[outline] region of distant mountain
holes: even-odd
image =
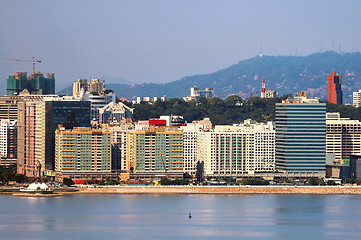
[[[128,84],[111,84],[111,88],[116,92],[118,97],[124,97],[130,100],[136,96],[157,96],[159,97],[165,94],[169,98],[175,97],[180,98],[190,94],[190,87],[196,86],[202,89],[209,87],[214,88],[215,95],[222,98],[235,94],[245,98],[251,95],[260,94],[261,84],[261,79],[265,77],[266,83],[266,88],[279,91],[280,95],[292,93],[300,91],[308,91],[311,96],[325,99],[327,88],[327,75],[334,71],[338,74],[342,74],[342,84],[344,101],[350,102],[350,96],[355,91],[361,88],[361,53],[340,53],[330,51],[322,53],[317,53],[306,56],[257,56],[240,62],[229,67],[210,74],[196,75],[182,78],[178,80],[163,84],[148,83],[127,85]]]

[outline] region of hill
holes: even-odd
[[[317,97],[322,99],[326,98],[327,84],[326,86],[327,75],[334,71],[338,74],[342,74],[342,82],[344,102],[350,102],[350,96],[355,91],[361,88],[361,53],[338,53],[330,51],[322,53],[317,53],[306,56],[258,56],[245,60],[241,61],[236,64],[210,74],[196,75],[182,78],[178,80],[163,84],[148,83],[127,85],[128,84],[112,84],[112,89],[117,93],[118,97],[124,97],[131,100],[134,96],[161,96],[165,94],[169,98],[177,97],[178,98],[189,95],[190,87],[196,86],[202,89],[209,87],[213,87],[215,91],[215,95],[222,98],[235,94],[245,98],[251,95],[259,94],[261,86],[261,79],[266,78],[266,88],[279,91],[280,96],[286,94],[302,91],[308,91],[310,96]]]

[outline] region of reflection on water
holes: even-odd
[[[79,194],[53,198],[22,198],[0,195],[0,238],[15,239],[25,238],[32,239],[61,239],[67,238],[72,239],[141,239],[182,239],[186,238],[209,239],[323,239],[339,239],[352,238],[361,239],[361,197],[344,195],[330,196],[302,195],[95,195],[85,195]],[[188,211],[192,211],[192,219],[188,218]]]

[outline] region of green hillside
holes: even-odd
[[[259,94],[261,86],[261,79],[266,78],[266,88],[279,91],[280,96],[286,94],[302,91],[308,91],[310,96],[317,97],[324,99],[326,96],[327,84],[326,86],[327,75],[334,71],[338,74],[342,74],[342,81],[344,96],[344,102],[350,102],[350,96],[355,91],[361,88],[361,53],[345,53],[341,54],[331,51],[321,53],[317,53],[306,56],[258,56],[242,61],[229,67],[210,74],[190,76],[164,84],[159,84],[149,83],[128,85],[124,84],[112,84],[112,89],[117,93],[118,97],[124,97],[130,100],[135,96],[161,96],[165,94],[169,98],[177,97],[178,98],[189,95],[190,87],[196,86],[202,89],[209,87],[213,87],[215,91],[215,95],[222,98],[235,94],[240,96],[244,99],[252,95]]]

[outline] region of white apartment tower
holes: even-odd
[[[361,106],[361,89],[357,92],[353,92],[353,106],[357,108]]]
[[[17,120],[13,120],[3,119],[1,120],[0,121],[0,158],[4,159],[8,158],[12,159],[16,159],[16,150],[17,143],[16,145],[17,129]],[[2,162],[0,162],[1,166]]]
[[[208,131],[212,128],[212,124],[209,118],[206,118],[200,121],[193,121],[193,123],[188,123],[187,126],[181,126],[180,129],[183,133],[183,137],[184,165],[184,172],[189,173],[189,174],[194,176],[196,174],[197,154],[197,140],[198,132],[207,131]]]
[[[326,153],[328,156],[333,155],[335,161],[340,161],[349,159],[351,154],[361,154],[361,122],[358,120],[351,120],[348,118],[341,118],[340,113],[336,112],[337,113],[326,113]]]
[[[204,162],[204,167],[205,175],[212,176],[239,176],[263,172],[273,172],[275,167],[275,131],[272,123],[262,124],[252,123],[248,119],[244,124],[229,126],[215,126],[215,130],[208,132],[199,132],[197,142],[198,146],[197,157],[198,161]]]

